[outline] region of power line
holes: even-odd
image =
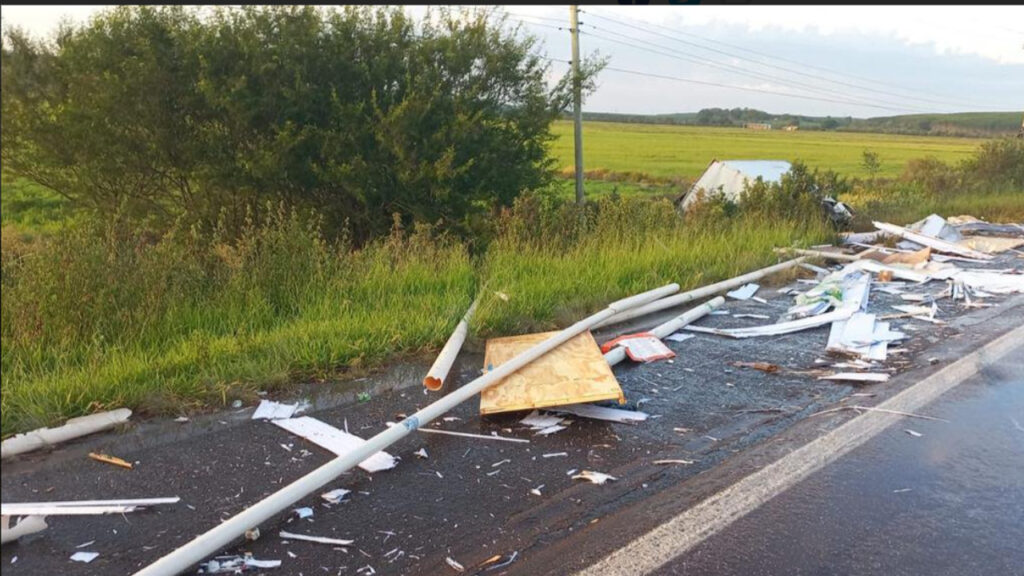
[[[589,36],[607,41],[613,42],[663,56],[736,73],[758,79],[765,80],[822,94],[841,97],[849,96],[846,93],[832,89],[820,87],[805,83],[749,70],[736,66],[695,57],[682,55],[671,52],[671,48],[647,42],[648,46],[639,45],[591,33],[585,33]],[[872,102],[891,105],[891,107],[876,106],[864,100],[843,99],[844,103],[880,108],[889,110],[927,112],[931,111],[902,103],[876,99]],[[599,30],[621,36],[625,36],[612,31],[601,28]],[[669,51],[665,52],[647,47],[651,46]]]
[[[731,89],[776,95],[786,97],[837,103],[849,104],[849,102],[827,98],[782,92],[756,88],[713,82],[647,72],[626,69],[608,66],[603,70],[661,79]],[[569,61],[565,60],[550,58],[543,58],[550,61],[569,64]],[[891,108],[880,106],[871,106],[877,108],[889,109]]]
[[[649,28],[653,27],[672,30],[666,27],[650,23],[645,23],[646,27],[637,26],[632,24],[591,12],[587,12],[589,15],[613,23],[650,34],[668,39],[704,50],[774,68],[788,72],[858,89],[887,95],[905,99],[913,99],[947,106],[951,105],[962,106],[966,104],[976,108],[998,108],[991,106],[979,106],[975,103],[955,102],[949,99],[943,101],[927,98],[903,95],[876,89],[838,80],[831,79],[782,66],[756,60],[730,52],[706,46],[670,35],[660,33]],[[764,58],[773,58],[828,71],[834,74],[840,74],[825,68],[819,67],[797,62],[709,39],[690,33],[673,30],[673,32],[699,38],[703,40],[729,46],[737,49],[756,54]],[[899,88],[908,91],[912,91],[905,88]],[[867,81],[878,83],[872,80]]]

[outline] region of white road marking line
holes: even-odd
[[[653,572],[818,470],[840,458],[904,417],[893,414],[871,411],[855,418],[710,497],[605,557],[593,565],[578,572],[577,576],[607,576],[647,574]],[[1024,325],[1009,332],[894,396],[877,407],[908,412],[916,411],[965,380],[977,374],[981,367],[997,361],[1024,342]]]

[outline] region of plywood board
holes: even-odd
[[[480,414],[487,414],[616,399],[623,405],[626,398],[591,333],[585,331],[481,393]],[[491,339],[487,341],[483,370],[489,371],[557,333],[557,331]]]

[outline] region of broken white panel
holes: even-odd
[[[39,532],[47,528],[44,516],[30,516],[24,517],[14,526],[10,526],[11,516],[4,514],[0,519],[0,545],[17,539],[26,535]]]
[[[664,339],[676,342],[681,342],[696,337],[692,334],[685,334],[678,332],[668,336]]]
[[[863,382],[884,382],[888,381],[890,377],[889,374],[881,373],[839,373],[827,376],[822,376],[817,379],[822,380],[851,381]]]
[[[64,425],[57,428],[42,428],[14,436],[0,442],[0,459],[34,450],[46,446],[102,431],[126,422],[133,412],[129,408],[120,409],[69,419]]]
[[[70,558],[70,560],[78,562],[89,563],[100,555],[96,552],[89,552],[81,551],[73,554]]]
[[[365,443],[363,439],[338,429],[326,423],[311,417],[310,416],[271,421],[276,425],[292,433],[302,437],[340,456],[349,453]],[[376,472],[393,468],[398,464],[396,458],[386,452],[381,451],[362,461],[358,466],[368,472]]]
[[[535,410],[519,421],[520,423],[528,426],[534,429],[542,429],[557,425],[563,420],[563,417],[552,414],[547,414],[541,415],[538,410]]]
[[[1024,293],[1024,275],[1018,274],[1009,274],[975,270],[961,270],[953,275],[954,279],[962,282],[973,290],[982,290],[989,293],[997,294]]]
[[[252,415],[252,419],[284,419],[291,418],[297,409],[298,404],[285,404],[267,400],[262,400]]]
[[[730,329],[720,329],[689,325],[683,328],[686,330],[713,334],[735,338],[743,338],[763,336],[769,336],[787,334],[826,325],[838,320],[844,320],[852,316],[855,310],[847,309],[842,309],[827,313],[791,321],[760,326]]]
[[[608,474],[598,472],[585,470],[580,473],[571,477],[573,479],[580,479],[587,480],[595,484],[601,485],[608,481],[613,481],[618,479]]]
[[[739,300],[749,300],[758,290],[760,285],[753,283],[749,283],[733,291],[727,292],[726,296]]]
[[[555,410],[571,414],[582,417],[601,420],[623,423],[641,422],[647,419],[649,415],[643,412],[618,409],[598,406],[591,404],[573,404],[552,408]]]
[[[310,517],[314,515],[314,510],[310,507],[302,507],[294,510],[299,519],[304,519]]]
[[[944,219],[936,214],[932,214],[925,218],[907,226],[908,230],[922,234],[930,237],[952,242],[958,242],[964,239],[961,233]]]
[[[342,546],[348,546],[354,543],[354,540],[347,540],[298,534],[285,531],[281,531],[278,536],[283,539],[312,542],[331,545]]]

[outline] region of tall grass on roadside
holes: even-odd
[[[127,406],[148,411],[163,411],[205,403],[222,403],[262,387],[380,362],[393,355],[418,351],[442,344],[473,294],[475,281],[467,252],[461,244],[436,237],[427,228],[410,232],[395,229],[388,237],[357,250],[325,242],[313,220],[279,208],[264,222],[250,224],[239,240],[225,241],[214,232],[175,229],[156,240],[114,224],[79,226],[15,260],[4,259],[2,313],[2,427],[4,435],[99,409]]]
[[[738,274],[776,261],[773,246],[821,242],[829,233],[823,226],[793,220],[746,217],[682,221],[669,201],[609,198],[578,209],[571,203],[526,196],[497,219],[493,240],[474,266],[465,245],[424,226],[409,232],[396,227],[389,236],[355,250],[344,238],[326,242],[315,219],[279,207],[261,222],[250,222],[238,239],[228,240],[219,232],[177,228],[155,237],[115,222],[100,225],[84,220],[10,258],[2,259],[2,430],[5,435],[101,409],[126,406],[145,412],[167,412],[222,404],[269,386],[280,386],[306,378],[324,378],[441,346],[481,284],[487,288],[474,322],[478,336],[514,334],[564,325],[612,300],[672,281],[689,288]]]
[[[472,322],[480,335],[508,334],[559,327],[613,300],[676,281],[685,290],[732,277],[779,261],[772,249],[779,246],[806,245],[826,241],[831,233],[820,219],[775,219],[743,215],[733,218],[680,220],[669,200],[605,199],[580,210],[568,202],[554,209],[544,207],[542,199],[523,197],[500,219],[501,235],[491,246],[481,269],[489,287]]]

